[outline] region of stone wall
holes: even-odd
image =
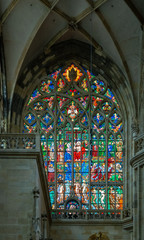
[[[1,154],[0,159],[0,240],[30,240],[30,234],[32,231],[32,218],[35,215],[33,190],[36,186],[40,192],[40,196],[38,200],[38,208],[36,212],[37,217],[41,217],[41,214],[46,212],[46,209],[44,201],[43,192],[41,187],[41,183],[38,170],[37,161],[33,154],[33,157],[16,155],[12,154],[11,157],[9,154],[5,155],[5,156]]]
[[[59,225],[53,224],[51,227],[51,238],[54,240],[88,240],[89,237],[93,234],[101,232],[105,234],[109,237],[110,240],[131,240],[129,232],[123,230],[122,226],[114,224],[101,224],[103,225],[95,224],[87,224],[83,225],[74,223],[76,224],[68,224],[70,225],[60,224]]]

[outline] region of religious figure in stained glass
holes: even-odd
[[[72,63],[44,77],[40,83],[36,86],[28,100],[25,107],[24,128],[24,132],[30,133],[39,132],[41,135],[41,144],[43,155],[45,171],[47,176],[50,197],[52,209],[75,209],[112,210],[116,210],[123,209],[123,128],[120,107],[113,93],[109,88],[107,83],[100,74],[95,76],[86,69],[76,63]]]

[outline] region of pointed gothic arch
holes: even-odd
[[[64,209],[67,202],[79,206],[79,209],[88,209],[99,210],[103,209],[110,210],[123,210],[123,128],[122,117],[120,107],[115,96],[108,86],[107,82],[100,74],[94,75],[75,61],[73,61],[58,69],[50,74],[42,77],[33,90],[24,108],[23,117],[24,132],[30,133],[37,132],[41,133],[41,143],[46,172],[48,181],[51,204],[53,209]]]

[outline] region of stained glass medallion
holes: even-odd
[[[42,117],[43,122],[46,124],[50,123],[48,122],[52,120],[52,116],[47,112],[48,113],[45,113]]]
[[[64,87],[64,81],[61,77],[57,82],[57,87],[58,85],[57,91],[61,91]]]
[[[51,108],[53,108],[54,101],[54,97],[52,96],[50,97],[46,97],[42,98],[43,102],[46,102],[48,107]]]
[[[36,102],[35,104],[34,102],[34,110],[38,111],[43,110],[44,110],[43,104],[44,106],[44,104],[40,102]]]
[[[107,113],[110,112],[111,108],[112,110],[112,104],[110,102],[106,101],[107,102],[104,102],[102,106],[102,110]]]
[[[86,108],[88,104],[88,97],[82,97],[78,98],[78,100],[82,105],[85,109]]]
[[[28,113],[25,117],[25,119],[28,124],[32,124],[35,120],[35,116],[31,113]]]
[[[52,209],[86,209],[101,210],[106,209],[114,210],[123,208],[123,167],[124,163],[123,150],[123,131],[122,118],[120,108],[112,90],[108,87],[107,83],[100,78],[74,63],[63,68],[59,69],[45,77],[35,88],[28,100],[25,108],[24,123],[24,132],[28,133],[39,132],[41,135],[41,146],[43,154],[44,166],[48,182],[50,198]]]
[[[81,86],[85,91],[88,91],[88,81],[85,77],[82,81]]]
[[[24,124],[24,131],[28,133],[32,133],[35,132],[36,128],[36,125],[38,124],[35,123],[31,125],[29,125],[25,123]]]
[[[87,115],[84,115],[81,120],[81,123],[86,126],[88,126],[88,119]]]
[[[99,105],[101,101],[102,103],[103,98],[99,97],[92,96],[92,106],[93,108],[97,108]]]
[[[82,75],[83,77],[83,74],[79,68],[73,64],[71,66],[67,67],[64,73],[63,74],[63,75],[67,80],[69,82],[73,81],[76,82],[81,78]]]
[[[97,79],[93,79],[91,87],[94,92],[97,93],[101,93],[105,91],[105,86],[104,82]]]
[[[120,121],[120,117],[116,112],[112,114],[114,115],[111,116],[111,121],[115,124],[116,124]]]
[[[54,84],[53,84],[52,80],[48,79],[50,80],[42,81],[40,87],[40,88],[42,92],[47,92],[47,93],[51,92],[54,88]]]
[[[79,203],[77,201],[73,200],[69,201],[66,205],[66,209],[79,209]]]
[[[55,71],[48,76],[52,77],[55,81],[57,79],[61,70],[61,68]]]
[[[31,97],[30,97],[28,102],[27,105],[28,107],[29,104],[40,96],[41,96],[41,94],[38,89],[35,89],[31,95]]]

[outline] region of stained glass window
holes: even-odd
[[[100,74],[96,76],[75,63],[73,63],[52,73],[46,77],[36,86],[28,100],[25,108],[24,125],[24,132],[29,133],[39,132],[41,136],[41,145],[47,178],[52,209],[89,209],[98,210],[102,209],[111,210],[123,209],[123,128],[120,108],[112,90],[109,88],[107,83]]]

